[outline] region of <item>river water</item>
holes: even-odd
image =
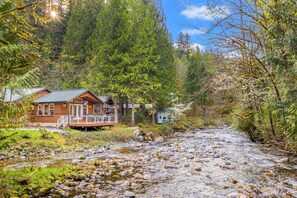
[[[55,188],[43,197],[114,197],[167,198],[232,197],[236,198],[253,197],[297,197],[297,159],[293,156],[289,156],[268,145],[260,145],[252,142],[244,135],[230,128],[226,128],[201,130],[187,133],[178,133],[162,142],[141,143],[135,142],[112,146],[111,150],[100,152],[96,149],[84,149],[62,154],[54,155],[49,159],[37,162],[45,166],[56,160],[64,160],[85,167],[89,165],[95,166],[78,180],[72,179],[56,182]],[[17,164],[13,167],[26,166],[29,164]],[[124,147],[126,152],[122,152]],[[80,158],[84,155],[85,159]]]
[[[163,197],[222,197],[297,197],[297,171],[296,158],[292,157],[287,161],[287,156],[264,146],[253,143],[245,136],[229,128],[213,129],[198,131],[191,134],[180,134],[166,143],[172,146],[176,145],[178,151],[169,159],[178,165],[178,169],[174,169],[170,170],[162,168],[162,164],[155,164],[158,169],[158,174],[162,177],[169,177],[169,179],[156,185],[151,186],[142,197],[152,197],[156,196]],[[191,158],[191,152],[202,161],[197,163],[187,157]],[[201,165],[201,171],[193,173],[192,168]],[[166,152],[168,147],[164,146],[154,148]]]

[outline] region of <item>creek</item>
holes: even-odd
[[[151,197],[174,198],[185,197],[189,198],[210,197],[293,197],[297,197],[297,158],[280,151],[270,145],[253,143],[243,134],[228,127],[223,128],[200,130],[187,133],[178,133],[160,142],[153,142],[147,143],[133,142],[111,146],[110,150],[94,148],[83,148],[70,152],[53,155],[47,159],[37,160],[33,162],[19,163],[9,166],[13,168],[32,165],[45,166],[59,160],[85,167],[90,165],[95,166],[86,174],[82,175],[78,180],[68,179],[64,181],[57,181],[54,188],[48,193],[44,197],[131,197],[147,198]]]

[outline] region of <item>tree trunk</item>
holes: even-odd
[[[155,123],[155,113],[152,113],[152,125],[156,124]]]
[[[115,122],[118,123],[118,97],[115,97],[114,100],[114,108]]]
[[[121,112],[121,116],[124,116],[124,97],[121,96],[120,99],[120,104]]]
[[[127,97],[126,99],[126,115],[130,114],[129,113],[129,101]]]
[[[271,128],[272,134],[274,138],[275,140],[276,138],[275,127],[274,127],[272,114],[270,110],[269,111],[269,117]]]
[[[135,102],[133,98],[132,100],[132,109],[131,118],[131,122],[132,126],[135,126]]]

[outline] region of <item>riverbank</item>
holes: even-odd
[[[29,179],[27,184],[21,183],[22,179],[16,180],[18,184],[28,189],[23,193],[31,194],[37,191],[42,198],[47,196],[58,197],[126,197],[219,197],[274,197],[294,197],[297,192],[297,170],[296,157],[286,155],[285,153],[277,152],[270,147],[253,143],[245,135],[227,127],[218,129],[199,130],[188,133],[176,133],[172,136],[159,143],[144,143],[132,141],[117,144],[103,150],[94,148],[83,148],[62,153],[51,155],[46,159],[37,159],[33,162],[11,164],[3,172],[1,186],[11,184],[6,182],[4,178],[8,179],[7,172],[11,175],[17,175],[13,171],[19,172],[24,169],[38,170]],[[43,189],[34,186],[35,182],[33,176],[42,170],[46,171],[50,176],[53,171],[67,173],[52,178],[52,183]],[[46,166],[49,170],[42,168],[36,168]],[[55,167],[60,167],[57,169],[51,170]]]

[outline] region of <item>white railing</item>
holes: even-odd
[[[65,128],[68,124],[68,116],[61,116],[57,121],[57,128],[61,128],[59,127]]]
[[[109,116],[105,115],[101,116],[89,115],[85,117],[85,122],[88,123],[108,123],[115,122],[115,117],[113,116]]]
[[[88,116],[81,117],[69,116],[70,120],[69,119],[69,124],[88,124],[105,123],[112,123],[116,122],[114,116],[102,115],[103,116],[91,115],[86,115]],[[68,124],[68,116],[61,116],[57,121],[57,128],[63,127],[64,129]]]

